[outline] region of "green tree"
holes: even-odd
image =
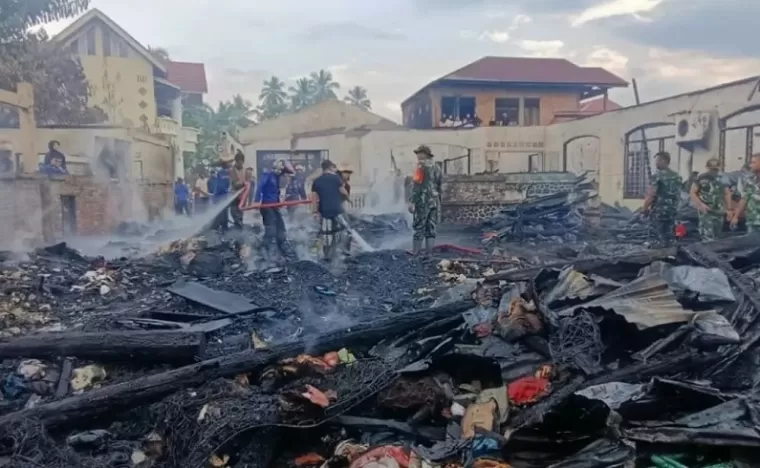
[[[170,55],[167,49],[162,47],[157,47],[147,46],[148,52],[161,62],[164,63],[171,61]]]
[[[344,102],[361,108],[367,110],[371,110],[371,102],[368,96],[367,89],[360,86],[354,86],[353,88],[349,89],[347,94],[344,98]]]
[[[106,117],[102,110],[88,107],[89,87],[79,60],[50,40],[44,30],[33,32],[29,28],[51,21],[58,20],[79,14],[89,6],[89,0],[1,0],[0,6],[0,88],[13,91],[19,81],[29,82],[34,86],[36,119],[40,125],[71,125],[103,122]]]
[[[332,73],[324,69],[317,72],[312,72],[309,77],[313,87],[314,97],[314,103],[332,99],[337,99],[337,92],[340,88],[340,85],[334,81]]]
[[[239,95],[235,95],[231,100],[220,102],[216,109],[206,104],[199,106],[191,106],[184,109],[182,126],[193,127],[199,130],[197,149],[196,153],[191,157],[185,156],[185,165],[186,169],[198,166],[203,161],[213,162],[218,159],[217,147],[221,139],[222,132],[227,132],[237,139],[239,129],[256,124],[251,118],[255,112],[253,104]]]
[[[311,81],[307,78],[301,78],[296,81],[295,86],[289,87],[290,99],[290,106],[291,110],[296,111],[303,109],[311,105],[314,99],[314,89]]]
[[[256,111],[257,116],[261,120],[266,120],[276,118],[287,110],[287,94],[285,90],[285,83],[276,76],[272,76],[269,80],[264,81],[259,97],[260,103]]]
[[[0,5],[0,44],[19,45],[35,34],[30,32],[30,28],[42,24],[75,16],[87,10],[90,0],[1,0]]]

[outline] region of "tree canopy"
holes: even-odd
[[[35,99],[35,109],[37,122],[42,125],[71,125],[103,122],[107,116],[99,108],[88,108],[89,86],[79,60],[63,50],[48,37],[44,30],[31,33],[30,28],[48,22],[74,16],[86,10],[89,5],[89,0],[2,0],[0,6],[0,88],[14,91],[18,82],[24,81],[33,84]],[[7,126],[10,119],[3,119],[0,126]],[[15,112],[2,112],[3,116],[11,115]]]
[[[310,73],[308,76],[297,79],[294,85],[287,88],[285,92],[285,82],[278,77],[274,76],[264,81],[259,97],[259,104],[256,110],[256,115],[260,121],[275,118],[287,112],[296,112],[322,101],[338,99],[337,94],[341,88],[340,84],[335,81],[331,72],[325,69]],[[371,102],[368,97],[366,88],[359,86],[353,86],[344,98],[344,102],[360,107],[367,110],[371,109]]]

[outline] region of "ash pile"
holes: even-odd
[[[760,301],[754,282],[760,275],[759,236],[746,236],[684,247],[644,251],[617,257],[600,256],[506,268],[494,258],[411,259],[401,252],[381,252],[355,258],[339,273],[299,262],[262,272],[247,272],[235,247],[180,243],[148,260],[111,263],[83,257],[63,246],[39,252],[20,263],[2,263],[2,311],[0,430],[0,467],[149,467],[515,467],[754,466],[760,455],[758,353]],[[214,274],[192,274],[188,266],[203,256],[224,259]]]

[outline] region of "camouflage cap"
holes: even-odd
[[[415,154],[424,154],[428,156],[429,158],[433,158],[434,156],[430,148],[427,146],[423,144],[416,148],[414,151]]]

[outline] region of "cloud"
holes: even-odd
[[[393,41],[406,39],[406,35],[396,31],[386,31],[348,21],[344,22],[339,22],[323,23],[310,28],[300,36],[307,41],[327,41],[344,39],[357,40],[370,40]]]
[[[508,42],[510,38],[510,35],[508,31],[489,31],[487,30],[479,32],[468,30],[461,30],[458,32],[458,36],[462,39],[469,40],[490,41],[495,43],[502,44]]]
[[[653,48],[649,50],[649,58],[647,70],[650,74],[661,79],[687,81],[696,87],[707,87],[738,80],[760,74],[760,58],[748,58],[742,59],[713,57],[699,52],[670,51],[659,48]]]
[[[570,20],[573,27],[578,27],[590,22],[612,17],[627,15],[637,18],[641,18],[640,14],[650,12],[664,2],[664,0],[612,0],[589,8]]]
[[[559,40],[522,40],[517,43],[530,57],[558,57],[565,45],[563,41]]]
[[[500,44],[508,42],[510,36],[507,31],[485,31],[482,35],[489,40],[493,42],[500,43]]]
[[[619,75],[626,75],[629,61],[629,58],[621,53],[615,50],[600,46],[595,48],[587,57],[583,65],[590,67],[600,67]]]
[[[632,41],[655,47],[683,50],[700,50],[715,54],[731,56],[758,56],[756,32],[760,13],[760,2],[741,0],[721,0],[720,2],[700,1],[670,1],[663,4],[651,13],[652,22],[633,21],[629,18],[621,17],[601,20],[600,25],[605,30]]]

